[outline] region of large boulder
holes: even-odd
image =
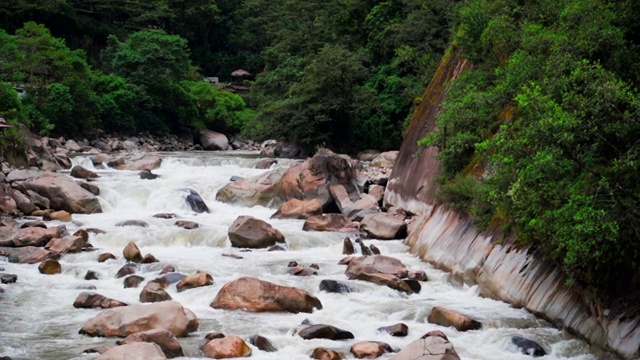
[[[25,191],[31,190],[49,199],[51,208],[55,210],[65,210],[71,213],[81,213],[86,214],[103,212],[98,199],[95,195],[81,187],[80,185],[67,175],[49,172],[44,172],[39,177],[27,180],[22,183],[22,190]]]
[[[0,184],[0,212],[7,214],[14,214],[18,208],[17,203],[11,195],[13,189],[8,185],[4,184]]]
[[[306,219],[311,216],[322,215],[322,204],[317,199],[301,200],[294,198],[282,204],[272,218],[285,219]]]
[[[127,306],[128,304],[117,300],[111,299],[99,294],[87,292],[82,292],[75,300],[73,306],[76,308],[112,308],[122,306]]]
[[[28,246],[12,249],[2,249],[2,251],[6,251],[8,254],[8,261],[12,263],[21,263],[34,264],[39,263],[45,260],[50,258],[59,256],[52,252],[38,247]]]
[[[233,310],[242,310],[254,312],[285,312],[298,313],[300,312],[311,313],[314,308],[323,309],[320,300],[303,290],[291,287],[277,285],[272,283],[255,278],[247,277],[242,277],[223,286],[210,306],[214,308]]]
[[[216,200],[227,203],[251,207],[257,205],[269,207],[278,207],[284,202],[279,199],[274,197],[274,186],[282,177],[286,169],[280,168],[256,176],[245,178],[231,182],[219,190],[216,196]]]
[[[214,281],[212,276],[205,272],[198,272],[187,276],[181,280],[176,284],[177,291],[180,292],[198,287],[200,287],[212,285]]]
[[[160,280],[158,281],[153,280],[148,282],[140,293],[139,298],[142,303],[149,303],[167,301],[173,299],[165,290],[168,282]]]
[[[59,226],[55,227],[46,228],[38,227],[28,227],[0,234],[0,246],[20,247],[27,246],[33,246],[40,247],[46,245],[51,239],[63,237],[66,232],[66,228],[63,226]]]
[[[390,358],[390,360],[404,360],[408,359],[417,360],[460,360],[460,358],[452,345],[441,331],[436,330],[426,334],[419,339],[414,341]]]
[[[399,151],[388,151],[380,154],[374,159],[371,161],[370,165],[371,167],[386,168],[393,168],[393,167],[398,156]]]
[[[345,215],[332,213],[328,214],[325,214],[308,217],[303,225],[303,231],[323,231],[346,232],[359,232],[358,225],[349,220]]]
[[[44,261],[39,264],[38,269],[41,274],[50,275],[59,274],[62,272],[62,268],[60,263],[56,260],[52,259],[45,259]]]
[[[125,337],[135,333],[155,329],[165,329],[169,331],[174,335],[178,337],[185,337],[191,332],[196,331],[199,325],[198,320],[193,312],[185,308],[179,303],[175,301],[166,301],[157,303],[138,305],[133,305],[105,310],[86,322],[79,333],[91,336],[112,337]]]
[[[200,140],[203,150],[230,150],[231,148],[229,144],[228,138],[223,134],[214,131],[208,130],[202,130],[200,133]]]
[[[315,325],[310,325],[300,330],[298,333],[299,336],[306,340],[313,339],[325,339],[336,340],[353,339],[354,337],[353,333],[336,327],[331,325],[323,324],[313,324]]]
[[[11,188],[7,190],[9,194],[14,200],[18,209],[25,214],[30,214],[37,209],[35,203],[26,195],[20,191],[16,189]]]
[[[128,344],[114,347],[108,350],[97,357],[96,360],[166,360],[167,358],[158,344],[143,342],[135,342]]]
[[[159,154],[151,153],[138,153],[140,154],[135,154],[125,159],[124,164],[117,167],[120,169],[125,170],[140,171],[145,169],[150,170],[156,169],[160,167],[162,163],[162,158]]]
[[[476,330],[482,327],[481,323],[465,315],[436,305],[432,310],[427,320],[430,323],[437,324],[443,326],[448,326],[456,328],[459,331]]]
[[[208,207],[200,195],[195,191],[191,189],[187,189],[188,193],[185,199],[190,208],[197,213],[209,213]]]
[[[229,238],[233,247],[246,248],[266,248],[274,245],[277,243],[284,243],[285,239],[281,232],[262,220],[257,219],[250,216],[239,216],[232,224],[228,231]]]
[[[80,165],[76,165],[71,169],[70,174],[73,177],[83,179],[89,179],[98,178],[98,174],[91,170],[87,169]]]
[[[365,215],[361,222],[361,229],[367,233],[368,237],[385,240],[405,238],[407,234],[407,226],[403,219],[384,213],[377,213],[375,214],[371,214]]]
[[[184,355],[180,342],[172,333],[164,329],[155,329],[133,334],[128,336],[122,340],[115,342],[119,345],[123,345],[142,342],[147,343],[153,343],[159,346],[167,358],[172,358],[182,356]]]
[[[246,344],[244,340],[238,336],[234,335],[228,335],[221,338],[211,340],[204,344],[201,349],[203,352],[205,357],[210,358],[218,359],[231,358],[246,357],[250,356],[252,351],[250,347]]]
[[[143,257],[141,252],[138,246],[132,241],[130,241],[125,247],[123,250],[123,255],[126,260],[132,262],[137,263],[141,261]]]
[[[373,341],[361,341],[356,343],[351,346],[350,351],[354,356],[355,358],[362,359],[362,358],[371,359],[377,358],[381,356],[386,353],[390,353],[394,351],[389,344],[383,342]]]
[[[45,247],[45,249],[61,254],[70,253],[76,253],[81,252],[83,248],[87,247],[87,243],[82,236],[69,235],[62,238],[54,238],[49,241]]]
[[[350,278],[356,278],[360,273],[373,274],[380,273],[392,275],[402,278],[406,278],[408,274],[408,268],[399,260],[392,257],[381,255],[377,255],[375,256],[365,256],[355,257],[351,259],[345,272],[346,275]]]

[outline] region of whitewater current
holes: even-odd
[[[401,240],[364,240],[380,248],[381,254],[399,258],[410,270],[423,270],[430,280],[423,283],[421,293],[408,295],[376,284],[347,279],[341,261],[344,233],[302,231],[303,221],[270,219],[275,209],[256,206],[249,208],[215,201],[217,191],[234,176],[247,177],[270,171],[253,168],[262,159],[253,154],[230,152],[164,153],[162,166],[152,172],[161,176],[154,180],[141,180],[137,172],[94,167],[89,159],[81,156],[73,159],[74,163],[96,171],[100,176],[95,182],[101,189],[100,200],[104,213],[87,215],[73,214],[73,223],[65,223],[69,233],[88,228],[104,229],[104,234],[90,234],[89,241],[98,251],[64,255],[61,259],[62,274],[42,276],[35,265],[8,263],[4,257],[0,257],[1,272],[19,275],[17,283],[4,285],[5,293],[0,295],[0,355],[17,359],[94,359],[98,354],[82,354],[85,349],[115,344],[116,338],[93,338],[77,333],[85,322],[102,310],[73,308],[74,299],[89,286],[95,286],[93,292],[131,304],[138,304],[141,287],[124,289],[122,280],[115,277],[118,270],[126,263],[122,256],[124,245],[133,240],[144,254],[152,253],[160,262],[140,266],[138,272],[146,281],[156,278],[164,266],[173,265],[183,275],[205,270],[214,277],[214,285],[178,292],[173,284],[166,289],[172,298],[196,314],[200,322],[199,330],[180,340],[186,356],[177,359],[203,358],[199,348],[208,332],[214,331],[242,336],[247,342],[249,337],[257,334],[268,338],[279,351],[271,353],[252,347],[251,359],[307,359],[314,348],[325,347],[339,351],[346,359],[355,358],[349,352],[350,345],[360,341],[382,341],[399,350],[431,330],[443,330],[463,360],[522,360],[532,358],[520,353],[510,339],[517,334],[540,343],[548,353],[544,360],[564,359],[577,360],[598,359],[581,340],[563,338],[562,331],[522,309],[516,309],[503,302],[478,297],[476,287],[451,285],[448,274],[432,267],[408,252]],[[254,313],[214,309],[209,306],[223,285],[242,276],[255,277],[278,284],[304,289],[321,300],[323,308],[310,314]],[[240,215],[249,215],[266,221],[284,233],[289,250],[268,252],[264,250],[245,251],[231,247],[227,232],[232,222]],[[483,324],[482,329],[464,332],[428,323],[427,318],[433,306],[441,306],[469,315]],[[306,319],[319,324],[328,324],[352,332],[355,338],[348,340],[305,340],[295,334],[297,328]],[[342,294],[319,291],[319,284],[324,278],[348,282],[357,292]],[[210,209],[210,213],[195,214],[184,201],[189,188],[198,192]],[[290,260],[303,265],[318,264],[318,276],[300,277],[286,274]],[[189,230],[174,226],[176,219],[153,218],[156,213],[175,213],[179,220],[195,221],[201,227]],[[408,336],[395,338],[377,328],[404,322],[409,328]],[[143,220],[149,227],[115,226],[123,220]],[[105,251],[116,255],[119,259],[98,263],[97,256]],[[83,280],[88,270],[98,272],[100,280]],[[280,160],[274,167],[288,167],[296,160]],[[62,225],[53,220],[48,226]],[[388,359],[392,354],[386,354],[379,359]],[[222,255],[235,254],[241,259]]]

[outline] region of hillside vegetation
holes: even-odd
[[[438,146],[442,169],[439,201],[471,214],[481,227],[499,226],[523,245],[530,245],[541,254],[556,261],[570,277],[569,283],[579,285],[600,300],[633,293],[640,283],[640,104],[637,87],[640,78],[639,55],[639,9],[634,1],[594,1],[590,0],[518,1],[470,1],[461,10],[454,46],[460,47],[475,67],[454,82],[445,98],[437,123],[439,130],[428,135],[420,144]]]

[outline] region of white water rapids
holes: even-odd
[[[426,271],[430,281],[422,283],[422,291],[418,294],[407,295],[385,287],[360,281],[348,280],[344,274],[345,266],[339,265],[345,234],[302,231],[303,220],[270,220],[275,209],[260,207],[240,207],[215,201],[216,192],[234,175],[245,177],[260,174],[267,170],[253,169],[259,158],[233,153],[192,152],[164,154],[163,166],[153,171],[161,177],[155,180],[140,180],[137,172],[95,168],[101,177],[95,182],[100,188],[103,214],[73,215],[74,222],[66,224],[70,234],[81,228],[99,228],[107,234],[90,234],[89,241],[98,251],[64,255],[61,259],[62,275],[41,275],[35,265],[8,263],[0,256],[0,267],[7,273],[18,275],[18,283],[3,286],[6,292],[0,295],[0,355],[18,359],[94,359],[97,354],[83,354],[83,350],[103,345],[114,345],[116,338],[94,338],[77,334],[84,322],[102,310],[92,309],[75,309],[72,305],[76,297],[90,284],[98,288],[90,291],[132,304],[139,303],[140,288],[123,289],[123,278],[116,279],[115,274],[125,263],[121,251],[129,241],[134,241],[144,254],[152,253],[161,262],[140,266],[137,274],[145,277],[145,282],[155,278],[165,265],[174,265],[183,275],[205,270],[213,276],[215,284],[178,293],[174,284],[166,289],[173,298],[195,313],[201,322],[198,331],[180,340],[187,356],[182,359],[202,358],[198,349],[206,333],[213,331],[238,335],[247,340],[252,335],[259,334],[269,339],[279,350],[274,353],[263,352],[252,346],[252,359],[307,359],[314,348],[321,346],[339,351],[347,358],[354,358],[348,351],[353,343],[367,340],[382,341],[399,350],[429,331],[439,329],[445,333],[461,357],[466,360],[524,360],[532,357],[520,354],[510,338],[516,334],[539,342],[548,353],[544,360],[560,359],[581,360],[598,359],[581,340],[564,340],[561,331],[524,310],[512,308],[506,303],[478,297],[475,287],[455,287],[447,282],[447,274],[433,268],[407,252],[407,247],[400,241],[365,240],[365,244],[375,244],[383,254],[398,258],[410,269]],[[309,314],[254,313],[213,309],[209,305],[223,285],[242,276],[252,276],[278,284],[304,289],[320,299],[324,308]],[[282,232],[290,249],[286,251],[255,250],[247,253],[231,247],[227,234],[229,226],[240,215],[250,215],[268,222]],[[464,313],[483,323],[482,330],[462,332],[428,323],[426,319],[434,306],[441,306]],[[322,340],[304,340],[293,332],[305,318],[319,324],[328,324],[354,333],[355,339],[338,341]],[[347,282],[360,291],[347,294],[325,293],[317,289],[323,278]],[[186,188],[194,189],[201,195],[211,212],[207,214],[194,214],[185,203]],[[296,261],[302,265],[319,264],[318,276],[299,277],[286,274],[288,261]],[[201,227],[192,231],[173,226],[176,219],[161,219],[152,217],[158,213],[176,213],[180,219],[197,222]],[[376,328],[400,323],[408,324],[409,335],[403,338],[377,332]],[[150,227],[118,227],[114,224],[124,220],[144,220]],[[106,251],[119,258],[98,264],[97,256]],[[88,270],[97,271],[101,280],[83,280]],[[75,162],[93,170],[89,159],[75,158]],[[222,254],[239,254],[243,259],[228,257]],[[278,166],[288,166],[292,162],[280,160]],[[388,359],[391,353],[379,358]]]

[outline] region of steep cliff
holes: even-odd
[[[424,94],[420,105],[413,115],[384,197],[386,204],[400,207],[419,215],[410,228],[406,244],[410,246],[410,251],[437,267],[451,272],[466,283],[478,284],[482,295],[507,302],[517,307],[523,307],[598,347],[612,351],[628,359],[640,358],[640,307],[634,304],[624,306],[624,301],[618,301],[622,306],[618,309],[604,309],[590,302],[574,288],[566,286],[567,278],[554,264],[537,257],[526,248],[515,247],[510,241],[502,241],[503,237],[497,230],[479,231],[467,216],[433,203],[438,186],[434,180],[440,171],[440,165],[436,157],[438,149],[434,147],[425,148],[417,146],[417,140],[435,128],[435,117],[439,109],[447,83],[453,80],[470,65],[457,50],[444,57],[439,68]]]

